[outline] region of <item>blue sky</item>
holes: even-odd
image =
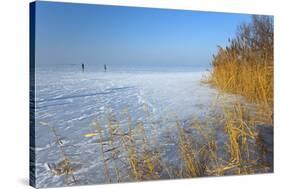
[[[234,37],[238,23],[239,24],[250,21],[252,15],[240,14],[233,14],[179,10],[157,9],[98,5],[63,3],[45,2],[37,2],[36,7],[36,64],[79,64],[83,62],[87,65],[100,66],[104,64],[112,66],[151,66],[155,67],[162,66],[206,66],[211,62],[212,56],[217,50],[217,45],[225,46],[229,37]]]

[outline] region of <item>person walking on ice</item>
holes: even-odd
[[[82,72],[84,72],[84,67],[85,69],[84,63],[82,63]]]
[[[108,71],[107,70],[107,67],[105,63],[104,65],[104,72]]]

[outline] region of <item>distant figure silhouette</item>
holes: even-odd
[[[107,70],[107,67],[105,63],[104,65],[104,72],[108,71]]]
[[[84,67],[85,67],[83,63],[82,64],[82,70],[84,73]]]

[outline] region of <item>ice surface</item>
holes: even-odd
[[[36,105],[36,119],[35,123],[36,141],[36,164],[37,168],[36,173],[38,187],[56,186],[60,186],[64,185],[64,181],[61,177],[52,175],[48,169],[48,164],[56,163],[62,159],[60,151],[56,144],[56,139],[50,128],[42,125],[42,121],[53,127],[61,142],[67,147],[65,153],[72,157],[77,164],[77,175],[83,177],[83,184],[105,183],[99,145],[94,139],[86,139],[84,134],[93,132],[92,122],[97,119],[100,122],[102,127],[105,127],[110,113],[114,113],[121,124],[126,122],[124,114],[124,110],[128,110],[133,122],[140,120],[146,121],[144,107],[148,109],[150,115],[153,121],[164,120],[168,122],[173,122],[177,119],[182,121],[187,120],[192,116],[204,116],[217,93],[214,89],[208,87],[200,84],[200,80],[205,72],[201,71],[192,72],[188,71],[139,71],[91,72],[52,70],[36,70],[36,93],[35,97]],[[161,129],[156,132],[149,132],[150,135],[161,135]]]

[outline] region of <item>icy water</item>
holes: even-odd
[[[200,84],[200,81],[205,73],[205,69],[165,70],[129,70],[125,71],[115,70],[108,70],[108,72],[87,70],[87,66],[84,74],[77,65],[63,69],[57,67],[38,69],[36,71],[36,93],[35,97],[36,109],[35,115],[36,149],[36,170],[37,186],[42,187],[61,186],[65,185],[65,178],[61,176],[54,176],[50,171],[50,166],[58,163],[63,159],[60,147],[59,149],[57,142],[63,143],[65,152],[71,159],[74,163],[75,171],[75,175],[78,179],[80,184],[85,184],[106,183],[103,170],[103,163],[100,153],[100,146],[95,137],[85,137],[85,134],[93,132],[92,122],[98,121],[103,129],[106,125],[110,115],[114,113],[120,123],[120,126],[125,128],[128,117],[124,115],[124,110],[128,112],[133,123],[140,121],[147,121],[147,112],[149,112],[149,120],[154,122],[162,121],[173,124],[176,119],[183,121],[188,120],[192,116],[200,117],[205,115],[217,93],[215,90]],[[166,127],[158,128],[155,132],[146,127],[147,132],[150,137],[159,138],[165,143],[163,136],[166,131],[169,124],[160,124]],[[174,156],[167,151],[167,158],[173,160]]]

